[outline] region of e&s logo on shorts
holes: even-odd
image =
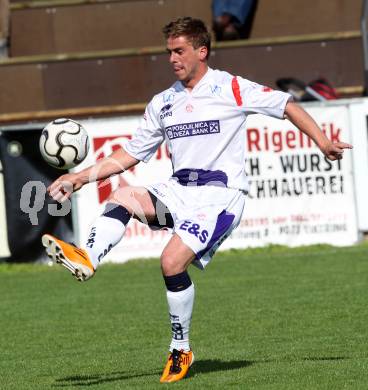
[[[199,239],[201,243],[205,243],[207,239],[209,234],[207,230],[203,229],[202,231],[199,224],[193,223],[190,221],[186,220],[180,225],[179,229],[186,231],[191,234],[194,235]]]

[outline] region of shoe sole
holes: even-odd
[[[42,236],[42,243],[46,250],[47,255],[51,260],[57,264],[61,264],[63,266],[74,275],[77,280],[82,282],[88,280],[91,276],[87,274],[84,266],[80,264],[72,262],[66,257],[61,246],[58,243],[52,236],[46,234]]]

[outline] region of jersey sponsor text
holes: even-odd
[[[179,124],[170,126],[165,128],[167,134],[169,139],[172,139],[192,136],[201,135],[205,135],[209,134],[220,133],[220,125],[219,120],[211,120],[209,121],[203,121]]]

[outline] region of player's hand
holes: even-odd
[[[327,145],[322,148],[321,149],[325,156],[332,161],[342,159],[343,157],[344,149],[352,149],[353,147],[352,145],[342,142],[329,142]]]
[[[71,194],[76,191],[80,189],[84,184],[80,178],[78,174],[66,174],[61,176],[50,185],[47,189],[48,193],[53,199],[61,203],[70,198]]]

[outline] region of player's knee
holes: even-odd
[[[175,257],[168,255],[162,254],[161,259],[161,266],[162,272],[164,276],[174,275],[176,274],[184,271],[183,267],[176,261],[175,262]]]
[[[129,193],[131,192],[125,191],[121,191],[121,189],[117,189],[110,194],[107,201],[109,203],[114,203],[118,204],[126,209],[127,209],[132,215],[134,211],[130,204],[129,199]]]

